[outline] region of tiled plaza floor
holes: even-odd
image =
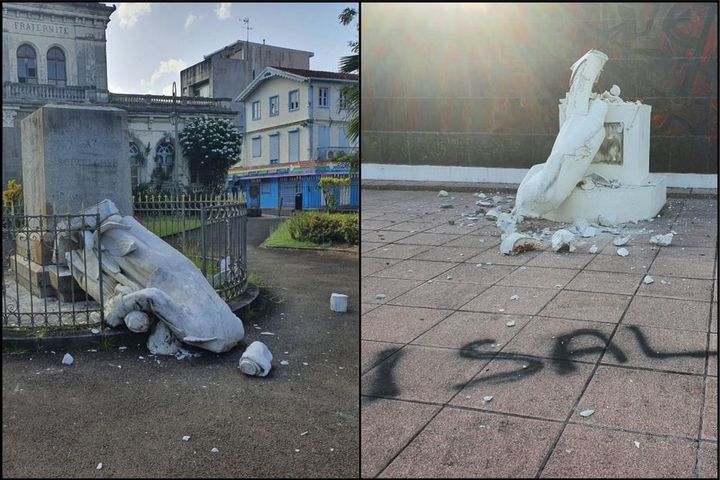
[[[717,287],[718,281],[717,202],[715,198],[670,198],[660,218],[636,224],[656,232],[635,234],[626,247],[631,255],[619,258],[607,234],[578,247],[575,253],[529,252],[513,257],[499,255],[499,230],[486,219],[468,220],[478,198],[464,191],[439,200],[435,191],[364,190],[362,194],[362,477],[632,477],[717,478]],[[650,235],[677,231],[671,246],[658,247],[648,242]],[[587,252],[592,242],[600,249],[595,255]],[[647,273],[655,279],[650,285],[641,282]],[[591,416],[580,416],[585,410],[595,410]],[[441,203],[452,203],[454,208],[440,208]]]

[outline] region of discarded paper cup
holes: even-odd
[[[343,294],[336,293],[332,293],[330,301],[330,307],[332,311],[341,312],[347,312],[347,302],[348,296]]]

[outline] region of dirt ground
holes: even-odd
[[[2,413],[2,477],[355,477],[359,475],[358,363],[359,309],[358,256],[346,253],[257,249],[277,219],[262,218],[249,220],[249,266],[269,287],[264,289],[263,310],[245,316],[246,342],[222,356],[207,352],[197,358],[151,357],[144,344],[105,352],[70,351],[76,362],[70,367],[60,364],[65,351],[25,354],[3,352]],[[245,346],[256,339],[266,343],[274,355],[273,369],[266,379],[244,376],[236,366]],[[340,314],[328,310],[331,292],[350,294],[348,313]]]

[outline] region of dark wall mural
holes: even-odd
[[[366,163],[475,166],[526,168],[546,160],[558,131],[558,101],[568,89],[571,65],[592,47],[610,56],[595,91],[602,92],[617,83],[625,100],[639,100],[652,106],[650,172],[717,173],[718,158],[717,145],[717,3],[592,3],[558,4],[363,4],[361,29],[362,93],[362,160]]]

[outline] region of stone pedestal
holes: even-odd
[[[122,215],[133,215],[126,111],[110,107],[63,105],[48,104],[38,109],[21,121],[24,208],[27,215],[39,215],[75,213],[106,198],[113,200]],[[53,213],[53,204],[58,210]]]
[[[606,137],[598,152],[588,168],[585,175],[596,173],[610,180],[617,180],[620,184],[619,188],[596,186],[589,191],[576,187],[569,196],[559,207],[543,217],[555,221],[572,222],[581,217],[591,222],[597,222],[598,216],[602,215],[618,223],[647,219],[656,216],[666,202],[666,187],[664,179],[652,181],[649,176],[649,159],[651,106],[631,103],[609,104],[608,112],[605,118]],[[559,108],[560,126],[564,123],[566,115],[566,104],[560,103]]]

